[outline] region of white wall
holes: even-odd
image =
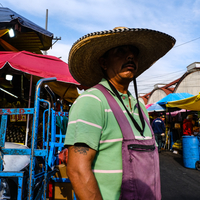
[[[143,99],[139,97],[138,96],[138,100],[145,105],[145,103]]]
[[[189,93],[194,95],[198,95],[200,91],[200,71],[195,71],[197,72],[194,72],[186,76],[181,82],[175,90],[174,93]]]
[[[147,104],[150,104],[155,103],[166,96],[166,94],[163,90],[159,89],[158,89],[153,92],[148,100]]]

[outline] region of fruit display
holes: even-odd
[[[172,148],[177,149],[182,149],[182,141],[181,140],[177,140],[173,145]]]
[[[199,132],[199,127],[195,126],[193,128],[193,132]]]

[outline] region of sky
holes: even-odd
[[[187,70],[187,66],[195,62],[200,62],[200,25],[199,21],[200,17],[200,0],[112,0],[34,0],[30,1],[24,0],[0,0],[0,6],[9,8],[19,14],[40,26],[45,28],[46,20],[46,11],[48,8],[48,18],[47,29],[54,34],[54,38],[61,37],[46,54],[59,57],[68,64],[68,54],[73,43],[81,37],[89,33],[97,31],[110,30],[116,27],[121,26],[131,28],[147,28],[163,32],[173,36],[176,40],[175,46],[163,57],[141,75],[137,78],[138,92],[140,94],[152,92],[155,84],[162,83],[167,84],[182,76]],[[129,87],[130,92],[134,95],[134,88],[132,84]]]

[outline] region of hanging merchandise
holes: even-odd
[[[26,122],[26,115],[22,114],[18,114],[20,115],[10,115],[10,122]]]
[[[10,115],[10,122],[26,122],[26,115],[24,114],[19,114],[15,115]],[[19,101],[15,102],[17,103],[13,102],[12,104],[12,108],[22,108],[26,107],[26,104]]]
[[[13,125],[11,124],[8,128],[7,126],[6,135],[6,142],[11,142],[24,144],[25,140],[25,127],[21,126]]]

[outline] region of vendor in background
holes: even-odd
[[[194,114],[193,117],[192,122],[193,126],[193,130],[194,136],[200,136],[200,131],[198,123],[198,116]]]
[[[173,116],[172,121],[170,124],[170,128],[172,133],[173,142],[175,142],[180,139],[178,130],[179,130],[180,127],[177,126],[180,126],[175,116],[174,118]]]
[[[187,117],[183,122],[183,134],[184,136],[191,135],[189,136],[193,135],[193,122],[192,124],[193,116],[192,115],[188,115]]]

